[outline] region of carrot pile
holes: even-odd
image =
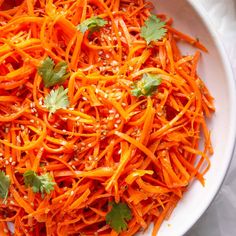
[[[198,179],[204,186],[204,175],[210,167],[209,157],[213,152],[206,120],[214,110],[213,99],[197,72],[197,66],[200,56],[200,50],[207,50],[198,40],[181,33],[172,27],[172,19],[162,14],[157,16],[165,23],[166,36],[149,44],[140,36],[140,30],[151,13],[153,5],[143,0],[28,0],[20,1],[14,6],[8,6],[4,0],[0,1],[0,168],[10,179],[10,185],[7,197],[0,200],[0,235],[11,235],[6,222],[13,222],[15,235],[49,236],[84,235],[114,235],[130,236],[149,227],[154,222],[153,236],[156,235],[163,220],[167,219],[193,179]],[[49,87],[44,86],[42,78],[37,69],[48,56],[56,63],[67,62],[69,76],[60,84]],[[127,229],[117,233],[106,221],[106,216],[111,209],[111,202],[125,203],[131,211],[132,218],[127,221]],[[52,191],[43,195],[35,192],[24,183],[24,173],[29,169],[40,175],[49,173],[54,183]],[[150,96],[133,96],[132,90],[135,83],[145,74],[157,75],[162,79],[157,91]],[[45,97],[60,86],[68,90],[69,106],[50,114],[44,103]],[[77,26],[92,16],[98,16],[107,21],[107,25],[92,33],[79,31]],[[194,55],[182,55],[178,45],[178,41],[185,41],[198,49]],[[200,140],[204,145],[199,148]]]

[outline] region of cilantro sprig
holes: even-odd
[[[24,178],[24,182],[27,187],[31,187],[34,193],[38,193],[40,192],[43,197],[45,193],[49,194],[50,192],[54,190],[54,186],[55,184],[52,180],[51,174],[47,173],[40,176],[36,174],[37,173],[31,170],[29,170],[25,172],[23,176]]]
[[[65,90],[63,86],[60,86],[59,88],[55,90],[51,90],[49,94],[44,98],[44,103],[47,109],[49,110],[50,114],[50,115],[54,113],[59,109],[66,108],[69,106],[68,93],[68,88],[66,89]]]
[[[159,75],[146,73],[146,74],[143,75],[142,79],[133,84],[133,88],[131,91],[132,95],[137,97],[144,96],[150,96],[157,91],[158,86],[161,84],[162,80],[160,76]]]
[[[149,44],[153,41],[157,41],[165,37],[167,30],[163,27],[165,27],[166,23],[162,21],[155,15],[150,15],[148,19],[145,21],[145,25],[141,27],[141,37],[142,37],[146,40],[147,44]]]
[[[11,184],[9,176],[4,173],[6,172],[0,171],[0,198],[4,200],[7,198],[10,185]]]
[[[93,16],[93,17],[87,19],[77,26],[78,27],[76,28],[84,34],[88,29],[91,35],[93,33],[96,31],[99,31],[101,27],[105,26],[108,22],[102,18],[97,16]]]
[[[47,57],[47,58],[43,60],[38,70],[39,75],[42,77],[45,87],[49,88],[55,85],[63,83],[69,76],[70,75],[67,71],[68,67],[67,63],[64,61],[62,61],[58,63],[55,65],[54,61],[49,57]]]
[[[127,230],[128,227],[127,222],[128,221],[132,219],[132,216],[131,211],[127,205],[126,203],[119,203],[111,202],[112,208],[110,212],[106,214],[106,223],[113,229],[118,233],[120,233],[123,231]]]

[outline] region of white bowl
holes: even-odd
[[[236,90],[233,75],[229,61],[223,47],[215,30],[209,21],[206,11],[201,6],[197,0],[153,0],[157,12],[165,13],[174,19],[174,26],[178,29],[200,39],[208,49],[209,53],[203,53],[199,67],[199,73],[201,77],[205,82],[215,99],[216,112],[208,124],[212,133],[212,141],[214,149],[214,154],[211,158],[211,168],[205,176],[206,184],[204,188],[198,181],[194,181],[189,190],[178,204],[168,221],[164,222],[159,232],[158,236],[180,236],[185,234],[197,221],[210,205],[217,193],[223,181],[229,166],[233,152],[236,134]],[[184,52],[190,52],[195,51],[187,47],[183,47]],[[152,230],[152,226],[144,235],[151,235]]]

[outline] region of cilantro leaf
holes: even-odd
[[[59,88],[55,90],[51,90],[51,91],[44,99],[44,103],[46,107],[50,112],[50,114],[54,113],[59,109],[66,108],[69,106],[69,102],[67,94],[68,93],[68,89],[64,89],[63,86],[60,86]]]
[[[54,188],[55,183],[53,181],[52,183],[52,178],[49,173],[47,173],[43,175],[40,176],[35,173],[34,171],[30,170],[29,170],[25,172],[23,176],[24,178],[24,182],[27,187],[31,186],[34,193],[38,193],[41,192],[42,196],[46,193],[49,194]]]
[[[157,41],[161,39],[165,36],[167,31],[164,27],[166,24],[166,23],[162,21],[158,18],[157,19],[156,15],[152,15],[145,21],[145,25],[141,27],[141,37],[142,37],[146,40],[147,44],[150,44],[150,42],[155,41]]]
[[[127,226],[127,221],[131,220],[132,216],[131,214],[131,210],[129,208],[126,203],[121,203],[115,204],[117,203],[113,202],[111,203],[112,207],[111,211],[106,215],[106,223],[110,225],[110,227],[116,231],[118,233],[127,230],[128,224]]]
[[[148,73],[143,75],[142,79],[135,83],[132,90],[131,91],[132,95],[137,97],[142,96],[150,96],[156,91],[157,91],[158,86],[161,84],[162,80],[160,76],[155,74],[150,74]]]
[[[39,74],[42,78],[45,86],[48,88],[57,84],[61,84],[62,83],[69,77],[69,73],[67,73],[67,71],[68,67],[66,62],[62,61],[55,65],[54,61],[49,57],[47,57],[42,63],[40,67],[38,68],[38,72]]]
[[[90,32],[90,34],[94,33],[95,31],[99,31],[99,29],[107,24],[108,22],[102,18],[97,16],[95,16],[87,19],[77,26],[77,29],[83,33],[84,34],[88,29]]]
[[[2,171],[0,171],[0,198],[1,198],[5,200],[7,198],[10,185],[10,180],[9,176],[8,176]]]

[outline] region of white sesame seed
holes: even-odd
[[[96,87],[95,92],[96,93],[100,92],[99,91]]]
[[[72,196],[74,193],[73,189],[70,194]]]
[[[108,98],[108,94],[104,94],[104,98],[108,99],[106,98]]]
[[[10,203],[10,204],[14,205],[12,204],[15,204],[15,202],[11,200]]]
[[[117,128],[118,128],[118,124],[114,124],[114,127]]]
[[[122,106],[126,106],[126,103],[122,102],[124,103],[121,103]]]
[[[26,196],[23,196],[24,199],[28,199],[28,196],[24,195]]]
[[[9,128],[6,127],[5,130],[6,134],[7,133],[9,132]]]
[[[119,118],[119,115],[118,112],[115,116],[116,119]]]
[[[121,154],[121,148],[118,152],[118,154]]]
[[[102,55],[103,53],[103,51],[99,51],[98,54],[98,55]]]
[[[12,161],[12,165],[15,166],[16,164],[15,160],[13,163]]]
[[[9,161],[7,160],[5,160],[5,164],[8,165],[9,165]]]
[[[117,124],[120,124],[121,122],[120,118],[119,120],[116,121]]]
[[[13,160],[13,158],[11,156],[9,159],[10,164]]]
[[[119,63],[117,61],[113,60],[111,63],[111,66],[117,66]]]
[[[111,37],[109,36],[108,35],[108,40],[111,41]]]
[[[87,98],[86,97],[82,97],[83,100],[86,101],[87,101]]]
[[[32,119],[29,121],[32,123],[34,123],[34,120]]]
[[[3,153],[0,153],[0,156],[3,156]]]
[[[75,169],[76,169],[75,165],[72,165],[72,168]]]
[[[92,147],[92,144],[90,143],[89,142],[88,147]]]
[[[108,59],[111,57],[109,56],[111,55],[107,54],[104,56]]]
[[[122,36],[122,32],[120,30],[118,33],[119,36]]]

